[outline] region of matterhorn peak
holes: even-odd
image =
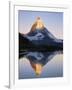
[[[44,26],[44,25],[41,19],[39,18],[41,17],[37,17],[37,18],[33,25],[32,26],[31,31],[35,31],[36,29],[39,30],[43,30]]]
[[[44,26],[42,21],[39,16],[38,18],[37,16],[36,25],[37,23],[36,28],[37,29],[42,29]]]

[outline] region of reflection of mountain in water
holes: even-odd
[[[25,35],[20,33],[19,34],[19,58],[24,57],[26,57],[29,61],[32,67],[37,75],[40,75],[42,70],[42,67],[48,63],[54,56],[55,55],[58,53],[62,53],[61,52],[63,49],[63,40],[59,39],[57,39],[54,35],[53,36],[45,26],[44,28],[44,25],[40,18],[38,17],[35,23],[33,24],[31,29],[29,33]]]
[[[52,51],[54,52],[50,51],[52,52],[24,52],[20,54],[20,58],[23,57],[27,58],[29,61],[32,67],[37,75],[40,75],[42,70],[42,67],[48,63],[56,54],[59,54],[63,52],[61,51]]]

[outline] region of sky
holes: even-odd
[[[59,39],[63,39],[63,12],[50,12],[46,11],[48,12],[44,11],[31,11],[19,10],[18,13],[18,25],[19,31],[20,33],[24,33],[25,34],[29,32],[34,22],[36,21],[37,17],[40,17],[43,22],[45,27],[57,38]]]

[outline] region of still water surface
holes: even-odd
[[[49,77],[47,78],[54,77],[62,77],[63,75],[63,55],[62,51],[55,51],[51,52],[24,52],[24,55],[20,58],[18,64],[19,62],[19,79],[34,78],[45,78]]]

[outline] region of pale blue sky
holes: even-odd
[[[18,15],[19,28],[19,32],[24,33],[25,34],[29,32],[33,23],[35,22],[37,17],[39,16],[42,20],[46,28],[56,37],[60,39],[63,39],[63,13],[61,12],[52,12],[38,11],[29,11],[19,10]]]

